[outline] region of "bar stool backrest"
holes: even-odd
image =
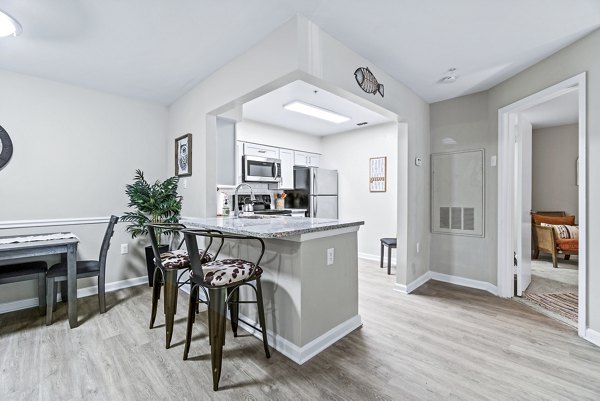
[[[157,235],[157,230],[164,230],[176,232],[180,232],[181,230],[186,229],[185,225],[178,223],[152,223],[145,225],[148,231],[156,265],[162,269],[163,267],[161,262],[159,246],[159,239]]]

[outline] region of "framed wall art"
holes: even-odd
[[[378,157],[374,158],[370,158],[369,169],[369,188],[370,192],[386,192],[386,180],[387,166],[386,168],[387,157]]]
[[[188,133],[175,139],[175,176],[191,176],[192,172],[192,134]]]

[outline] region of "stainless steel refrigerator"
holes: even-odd
[[[292,195],[290,201],[295,203],[294,206],[308,209],[307,217],[338,219],[338,174],[337,170],[330,170],[312,167],[294,167],[294,190]]]

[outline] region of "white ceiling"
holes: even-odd
[[[392,121],[381,115],[341,97],[326,91],[302,81],[296,81],[248,102],[243,105],[243,118],[270,124],[313,135],[322,136],[363,128]],[[340,114],[349,117],[350,121],[338,124],[325,121],[284,109],[283,106],[295,100],[299,100]],[[361,122],[368,122],[366,126],[356,126]]]
[[[531,108],[521,113],[532,123],[533,129],[545,128],[570,124],[574,124],[578,122],[578,90],[574,89],[566,93],[553,99]]]
[[[278,26],[297,14],[304,15],[332,35],[411,88],[427,101],[433,102],[487,89],[564,47],[600,26],[600,0],[519,0],[501,1],[479,0],[311,0],[176,0],[52,0],[0,0],[0,7],[19,20],[24,30],[21,37],[0,39],[0,68],[138,98],[169,104],[213,72],[257,43]],[[438,83],[449,67],[457,67],[458,80],[453,84]]]

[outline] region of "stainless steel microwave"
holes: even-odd
[[[256,156],[244,155],[242,158],[242,173],[244,182],[258,182],[275,183],[281,181],[281,160],[279,159],[269,158]]]

